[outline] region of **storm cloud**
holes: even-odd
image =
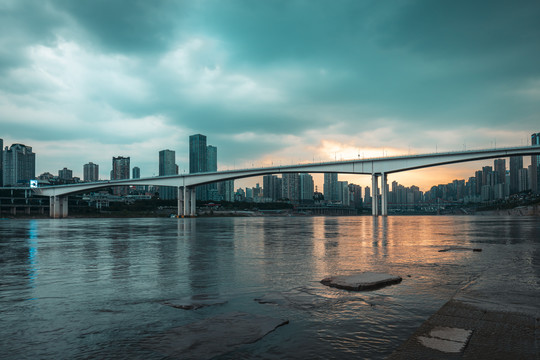
[[[532,132],[539,132],[540,106],[540,4],[536,1],[344,1],[76,1],[58,0],[30,1],[0,0],[0,135],[6,143],[21,142],[33,147],[38,156],[37,170],[54,172],[66,166],[80,173],[85,162],[100,162],[102,175],[106,177],[112,156],[132,156],[132,165],[140,166],[143,176],[152,176],[157,170],[157,153],[164,148],[176,150],[180,169],[187,169],[187,138],[193,133],[207,134],[209,143],[218,147],[219,168],[333,159],[364,155],[416,153],[467,148],[523,144]]]

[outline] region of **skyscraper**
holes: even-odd
[[[520,188],[519,175],[520,170],[523,169],[523,156],[513,156],[511,157],[510,158],[510,195],[518,193]]]
[[[526,168],[520,168],[518,174],[518,192],[521,192],[526,191],[530,189],[529,184],[529,178],[528,169]]]
[[[309,174],[305,173],[303,173],[299,175],[300,192],[300,201],[303,202],[313,202],[314,190],[314,184],[313,177]]]
[[[324,197],[326,201],[331,202],[338,201],[339,197],[338,193],[338,173],[324,173],[324,182],[323,187],[324,193]]]
[[[208,164],[207,151],[207,139],[205,135],[199,134],[189,136],[189,172],[193,174],[194,173],[206,172]],[[196,191],[196,198],[199,200],[207,200],[207,186],[203,185],[201,186],[197,186]]]
[[[130,179],[130,157],[124,157],[120,156],[118,157],[113,157],[112,164],[113,168],[111,174],[111,180]],[[113,194],[118,195],[127,195],[129,191],[127,186],[117,186],[113,188]]]
[[[362,206],[362,187],[358,185],[354,184],[349,184],[349,191],[351,195],[351,205],[356,208],[361,208]],[[395,181],[391,184],[393,185]]]
[[[83,180],[86,182],[94,182],[99,180],[99,165],[89,162],[90,163],[84,165],[83,168]]]
[[[207,164],[206,171],[212,172],[213,171],[217,171],[217,147],[209,145],[207,147]]]
[[[3,139],[0,138],[0,187],[3,187],[3,161],[4,163],[3,156]]]
[[[276,175],[264,175],[263,178],[263,197],[275,201],[282,198],[282,179],[277,177]]]
[[[492,174],[493,170],[491,166],[485,166],[483,167],[482,168],[482,182],[483,186],[487,185],[492,186],[494,185],[493,181],[492,181],[494,178]]]
[[[531,158],[531,175],[530,173],[531,181],[531,189],[534,193],[539,194],[540,192],[540,155],[532,155]],[[531,136],[531,146],[540,146],[540,132],[538,133],[533,133]]]
[[[217,147],[209,145],[207,147],[207,171],[212,172],[217,170]],[[206,185],[206,200],[219,201],[220,199],[220,192],[219,194],[217,183],[211,183]]]
[[[367,186],[365,188],[365,193],[364,202],[367,204],[371,204],[371,197],[370,188],[371,187]]]
[[[28,186],[30,180],[35,178],[35,155],[32,151],[32,147],[26,146],[22,144],[13,144],[9,150],[6,148],[3,152],[3,186]]]
[[[205,135],[197,134],[189,137],[189,173],[198,173],[207,171],[207,139]]]
[[[476,184],[475,195],[480,195],[481,193],[481,189],[484,184],[483,183],[483,175],[482,171],[479,170],[475,172]]]
[[[135,179],[139,179],[140,177],[140,168],[138,167],[133,167],[132,170],[132,178]]]
[[[176,175],[175,151],[169,150],[163,150],[159,152],[159,176]],[[159,186],[159,193],[160,199],[168,200],[177,199],[177,190],[175,187],[165,186]]]
[[[495,184],[504,184],[505,182],[506,168],[506,160],[504,159],[497,159],[495,160],[494,161],[494,170],[496,174],[495,179]]]
[[[350,196],[348,182],[346,181],[338,181],[337,184],[338,191],[337,194],[337,201],[338,201],[344,206],[350,206]]]
[[[234,188],[234,180],[226,180],[228,181],[223,181],[218,183],[217,185],[218,191],[220,195],[224,201],[233,202],[234,202],[235,193]]]
[[[282,176],[282,198],[288,199],[292,202],[298,202],[300,198],[300,183],[299,185],[300,179],[298,173],[284,173]]]

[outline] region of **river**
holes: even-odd
[[[234,347],[215,358],[220,359],[345,359],[350,358],[383,359],[412,334],[417,327],[461,289],[481,278],[483,286],[490,287],[490,275],[504,276],[512,286],[497,290],[498,296],[509,297],[515,285],[533,298],[540,299],[540,221],[533,217],[390,216],[386,218],[360,217],[281,217],[176,219],[154,218],[132,219],[78,219],[0,220],[0,359],[163,359],[165,355],[140,345],[148,338],[181,326],[235,311],[287,319],[289,324],[279,327],[257,342]],[[404,277],[402,283],[373,291],[351,292],[324,286],[319,281],[328,275],[351,274],[363,271],[380,271]],[[193,310],[182,310],[166,305],[190,296],[202,296],[226,303]],[[449,247],[482,248],[481,252],[463,250],[438,252]],[[279,299],[274,303],[260,303],[254,300],[266,297]]]

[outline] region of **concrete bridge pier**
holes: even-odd
[[[378,201],[378,174],[372,174],[372,215],[374,216],[378,216],[379,214]]]
[[[387,174],[383,173],[381,175],[381,215],[383,216],[387,216],[388,214],[388,193],[387,178]]]
[[[183,189],[183,197],[182,195],[183,203],[183,207],[181,215],[184,216],[188,216],[190,211],[190,192],[186,186],[184,186]]]
[[[64,218],[68,216],[68,197],[66,196],[60,197],[62,196],[50,196],[50,209],[49,216],[52,218]]]
[[[191,196],[190,207],[191,213],[190,211],[190,216],[195,216],[196,214],[196,187],[191,187]]]
[[[372,174],[372,193],[373,191],[372,200],[372,215],[375,216],[380,216],[378,215],[387,216],[388,214],[388,196],[387,175],[385,172],[380,174]],[[379,192],[378,178],[381,177],[381,188]],[[381,200],[379,207],[379,199]]]
[[[178,209],[179,215],[184,216],[195,216],[196,210],[196,194],[195,187],[189,187],[185,186],[179,189],[178,195]]]
[[[177,212],[178,216],[179,216],[183,215],[184,199],[183,187],[178,187],[177,190]]]

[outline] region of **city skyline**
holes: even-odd
[[[44,2],[0,0],[0,41],[9,52],[0,53],[0,126],[5,145],[20,143],[32,147],[37,156],[36,173],[55,172],[66,167],[82,178],[83,164],[92,162],[100,165],[100,178],[107,178],[111,157],[128,156],[144,177],[157,175],[156,153],[166,148],[176,151],[180,173],[188,170],[188,135],[204,133],[220,151],[219,169],[226,169],[389,155],[400,155],[528,144],[540,117],[540,71],[537,66],[540,4],[523,0],[519,5],[502,2],[457,1],[449,3],[418,1],[395,4],[370,1],[342,1],[338,5],[320,1],[257,2],[250,4],[241,1],[162,3],[66,3],[53,0]],[[426,189],[432,184],[467,178],[472,171],[492,163],[482,162],[397,174],[388,180]],[[343,177],[348,182],[369,185],[367,177]],[[321,188],[323,176],[314,176],[315,183]],[[244,181],[252,185],[261,179]]]
[[[486,183],[486,171],[493,172],[493,180],[495,184],[506,181],[510,187],[507,192],[518,193],[518,187],[536,189],[538,180],[527,172],[532,171],[538,173],[536,178],[540,179],[540,174],[534,161],[535,156],[518,156],[516,157],[508,157],[510,165],[506,170],[506,158],[495,159],[492,166],[482,166],[481,170],[476,171],[475,177],[484,176],[478,183]],[[223,170],[217,168],[217,147],[210,145],[206,145],[206,136],[201,134],[190,135],[190,152],[196,151],[190,155],[193,159],[193,172],[199,172]],[[362,174],[339,174],[343,180],[337,181],[337,173],[309,173],[296,175],[309,175],[314,187],[320,186],[324,194],[329,190],[325,189],[329,183],[333,183],[331,200],[335,200],[337,188],[338,183],[347,183],[369,188],[369,184],[365,181],[369,176]],[[129,167],[130,157],[113,157],[113,168],[110,172],[110,179],[127,179],[132,168],[134,178],[140,178],[140,168],[137,166]],[[166,149],[159,151],[159,159],[158,163],[159,171],[158,176],[181,174],[175,160],[175,151]],[[264,176],[256,176],[243,179],[235,179],[240,183],[239,188],[247,187],[264,182]],[[81,178],[71,169],[65,168],[58,170],[58,178],[65,180],[72,178],[79,182]],[[107,180],[109,178],[94,178],[98,172],[99,164],[89,163],[83,165],[84,181],[88,181],[87,176],[87,167],[92,166],[94,174],[91,181]],[[36,167],[35,160],[36,154],[32,152],[32,147],[17,143],[12,148],[27,147],[31,152],[33,160],[32,168],[34,172]],[[118,160],[127,161],[127,166],[123,165],[122,175],[120,176],[115,169]],[[538,146],[538,140],[540,133],[531,133],[531,146]],[[433,186],[446,184],[443,182],[427,184],[424,188],[418,188],[424,192],[429,191]],[[456,165],[487,163],[492,160],[482,160],[456,164]],[[395,177],[396,174],[407,174],[411,172],[416,172],[420,170],[410,170],[406,172],[393,174],[390,178],[396,181],[399,176]],[[41,174],[35,173],[35,178],[42,175],[54,176],[47,171]],[[466,178],[455,178],[445,183],[466,180]],[[323,181],[319,184],[313,181],[313,177],[319,177]],[[511,171],[512,167],[525,172],[518,175],[518,171]],[[512,175],[504,181],[505,171]],[[199,158],[198,151],[202,151],[202,166]],[[172,195],[167,195],[166,198],[176,198],[176,192]],[[220,184],[214,184],[212,189],[217,190]],[[405,184],[406,187],[418,187],[415,185]],[[10,147],[6,145],[6,151]],[[352,182],[347,179],[353,178]],[[247,180],[249,184],[243,183]],[[200,197],[205,199],[206,195]],[[4,141],[0,137],[0,142]],[[478,187],[477,192],[481,192]]]

